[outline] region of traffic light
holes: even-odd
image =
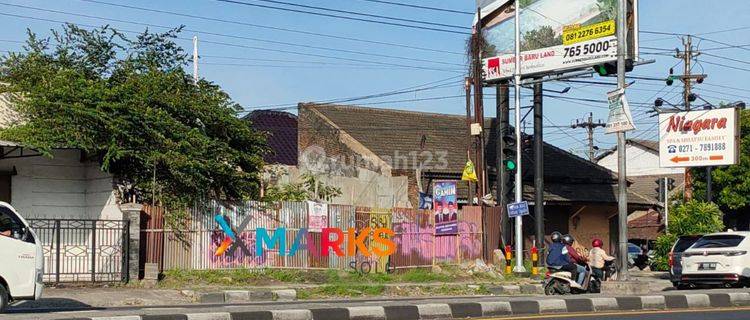
[[[669,191],[673,190],[675,187],[675,180],[672,178],[667,178],[667,186]]]
[[[656,190],[658,196],[657,197],[659,202],[664,203],[666,202],[666,182],[664,178],[660,178],[654,181],[657,185],[658,186],[655,188],[655,192]]]
[[[667,77],[666,81],[666,85],[669,86],[673,85],[674,81],[674,80],[676,77],[672,75],[671,75]]]
[[[502,160],[503,168],[502,168],[506,176],[504,187],[504,197],[508,202],[512,202],[514,198],[515,182],[515,173],[517,169],[516,156],[517,155],[516,148],[516,137],[514,133],[509,131],[502,136],[503,142],[503,151],[502,149],[503,156]]]
[[[517,168],[516,159],[516,138],[514,133],[506,133],[502,138],[504,142],[503,157],[504,155],[503,161],[504,169],[512,173]]]
[[[617,75],[617,62],[609,62],[602,64],[593,66],[594,71],[596,71],[600,76]],[[634,66],[632,59],[626,59],[625,71],[628,72],[632,71]]]

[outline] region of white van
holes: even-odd
[[[42,277],[43,273],[43,252],[39,238],[29,225],[16,211],[10,204],[0,201],[0,312],[4,311],[11,301],[40,299],[43,287]]]

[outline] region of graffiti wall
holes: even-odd
[[[233,205],[222,205],[212,202],[193,208],[190,212],[191,218],[186,222],[187,230],[178,234],[169,230],[162,230],[148,236],[160,238],[163,247],[149,246],[147,254],[160,261],[164,269],[288,268],[309,269],[331,269],[354,270],[361,272],[392,272],[398,269],[431,266],[435,264],[454,264],[483,257],[482,228],[482,210],[468,208],[458,212],[457,234],[436,236],[434,215],[432,211],[403,208],[385,209],[339,205],[319,206],[325,209],[324,213],[317,212],[311,222],[309,212],[310,204],[303,202],[288,202],[277,204],[250,202]],[[388,251],[390,243],[394,250],[386,255],[381,253]]]

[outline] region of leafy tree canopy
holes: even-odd
[[[726,211],[731,212],[750,211],[750,110],[742,110],[740,118],[740,129],[741,137],[739,151],[739,163],[736,165],[721,167],[714,167],[712,174],[712,183],[713,201]],[[695,176],[695,197],[702,199],[706,199],[706,171],[700,168],[691,171]]]
[[[5,56],[0,60],[0,91],[11,96],[12,106],[24,121],[0,132],[0,138],[18,142],[51,157],[53,147],[80,148],[90,158],[99,161],[102,169],[113,174],[123,185],[134,186],[140,193],[142,201],[150,201],[153,192],[166,207],[180,208],[201,197],[240,200],[256,194],[259,186],[258,172],[263,166],[262,156],[266,150],[264,137],[251,129],[248,122],[238,118],[239,106],[216,84],[201,79],[196,85],[183,68],[190,61],[183,49],[174,42],[181,28],[162,33],[144,32],[131,38],[107,26],[89,31],[68,23],[59,30],[53,30],[50,38],[42,39],[30,31],[23,51]]]

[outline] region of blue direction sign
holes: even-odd
[[[511,203],[507,204],[508,214],[509,217],[512,218],[527,215],[529,215],[529,211],[528,202],[526,201],[520,201],[522,202]]]

